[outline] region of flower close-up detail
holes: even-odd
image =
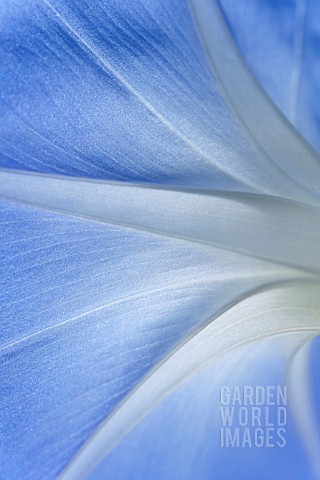
[[[320,106],[320,3],[313,0],[4,0],[0,3],[0,234],[1,238],[0,407],[0,480],[320,480]]]

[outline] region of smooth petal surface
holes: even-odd
[[[216,446],[204,452],[217,425],[208,423],[222,379],[228,379],[234,366],[234,383],[283,381],[286,362],[306,340],[319,333],[319,224],[320,158],[280,113],[246,67],[241,55],[242,43],[228,25],[236,13],[227,13],[229,3],[209,0],[124,0],[88,2],[84,0],[7,0],[0,7],[2,72],[0,78],[1,142],[0,146],[1,248],[2,265],[0,298],[2,309],[0,328],[1,475],[11,480],[100,478],[119,479],[156,477],[160,479],[208,480],[216,469],[234,474],[233,465],[239,464],[239,451],[218,457]],[[307,451],[285,470],[293,478],[309,477],[315,450],[310,449],[310,415],[300,417],[308,427],[298,440],[290,422],[290,450],[265,456],[248,452],[243,478],[257,478],[260,461],[273,461],[273,475],[303,443]],[[159,455],[147,461],[146,456],[156,440]],[[303,361],[292,367],[302,378],[307,368]],[[284,79],[291,66],[284,60]],[[174,433],[165,412],[177,426]],[[295,389],[295,406],[302,402]],[[280,86],[274,98],[283,98]],[[174,465],[172,451],[179,455]]]
[[[320,240],[319,206],[315,207],[266,196],[229,193],[195,191],[139,187],[133,184],[111,184],[76,180],[65,178],[7,172],[1,171],[0,176],[1,181],[0,194],[5,198],[52,210],[108,223],[126,226],[211,245],[230,250],[315,272],[320,272],[320,259],[317,254]],[[271,234],[274,242],[268,241]]]
[[[249,296],[221,314],[173,352],[127,399],[90,439],[67,469],[62,477],[66,479],[75,479],[87,476],[93,468],[103,460],[122,439],[128,433],[163,399],[197,371],[221,355],[236,347],[261,338],[283,333],[305,332],[310,336],[319,333],[319,284],[313,285],[287,285],[272,289],[267,289]]]
[[[226,354],[199,371],[196,375],[167,398],[134,429],[112,452],[95,472],[89,476],[90,480],[111,477],[117,480],[125,480],[129,477],[138,480],[146,476],[163,480],[173,480],[181,477],[186,480],[200,478],[205,480],[238,478],[247,480],[268,479],[281,480],[285,478],[313,480],[314,476],[302,444],[296,434],[294,420],[288,407],[285,438],[286,444],[285,448],[267,448],[265,444],[259,448],[254,446],[254,429],[249,427],[252,446],[248,443],[242,448],[222,448],[220,433],[222,422],[220,413],[221,399],[221,389],[227,385],[232,393],[235,388],[242,388],[247,385],[277,385],[283,387],[286,383],[286,368],[294,351],[307,337],[301,334],[282,335],[254,342]],[[271,421],[276,415],[276,406],[270,406],[268,414]],[[270,443],[276,443],[277,435],[271,428],[272,436]],[[243,431],[243,427],[235,419],[233,425]],[[287,397],[290,403],[290,389]],[[243,439],[240,434],[240,446]]]
[[[206,0],[190,0],[197,27],[207,52],[209,63],[219,79],[221,87],[245,129],[264,155],[267,162],[275,166],[298,184],[319,196],[319,170],[320,162],[319,157],[278,110],[270,99],[263,91],[244,63],[243,58],[235,43],[218,1]],[[301,198],[301,193],[297,191],[295,195],[295,199]],[[265,174],[261,173],[263,179]],[[282,195],[286,195],[283,190]]]
[[[289,366],[289,384],[291,392],[292,406],[293,413],[299,436],[303,443],[315,476],[315,478],[319,478],[320,472],[320,463],[318,454],[320,445],[319,422],[319,384],[318,380],[319,358],[319,336],[304,343],[295,353]]]
[[[1,54],[3,61],[3,73],[1,77],[1,108],[3,121],[1,127],[1,166],[53,173],[181,185],[190,185],[240,191],[257,191],[284,196],[310,198],[310,194],[297,192],[297,175],[266,157],[254,138],[246,132],[230,107],[216,77],[219,72],[213,72],[201,44],[191,11],[186,1],[168,0],[161,2],[138,1],[96,2],[76,1],[26,1],[11,0],[1,5]],[[314,187],[317,173],[312,170],[312,184],[306,180],[302,186],[309,191]]]
[[[3,202],[1,212],[1,257],[5,258],[1,274],[1,413],[2,419],[1,448],[2,470],[7,478],[54,478],[86,439],[143,376],[186,337],[219,312],[251,291],[270,284],[303,275],[297,272],[231,252],[185,241],[70,217]]]
[[[236,2],[228,0],[219,0],[229,25],[245,59],[257,78],[276,104],[305,137],[319,151],[320,147],[319,138],[319,111],[318,104],[320,79],[319,74],[319,50],[320,32],[318,19],[320,14],[319,2],[312,0],[285,0],[280,2],[265,0],[253,0]]]

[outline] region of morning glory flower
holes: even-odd
[[[0,151],[1,295],[1,479],[152,479],[173,480],[319,478],[319,385],[318,362],[320,242],[319,208],[320,178],[317,96],[319,82],[314,64],[317,57],[317,6],[306,2],[203,0],[25,0],[5,0],[0,7],[1,29],[1,146]]]

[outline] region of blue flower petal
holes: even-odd
[[[0,161],[4,167],[44,172],[101,178],[217,188],[230,190],[255,191],[293,197],[297,194],[296,175],[281,172],[274,159],[267,158],[235,115],[219,83],[219,72],[212,72],[191,11],[185,1],[171,0],[160,2],[138,1],[96,2],[58,0],[39,2],[29,0],[23,3],[10,0],[1,6],[2,30],[0,40],[3,71],[0,80],[2,119]],[[246,94],[251,103],[251,93],[249,89]],[[317,174],[312,170],[314,184]]]
[[[286,369],[292,355],[302,342],[307,338],[306,334],[281,335],[246,345],[224,355],[201,370],[194,377],[165,399],[122,440],[88,478],[92,480],[111,478],[118,480],[149,478],[156,478],[160,480],[229,479],[249,480],[264,479],[282,480],[284,478],[312,480],[315,478],[307,455],[295,430],[295,422],[290,410],[290,405],[285,406],[286,423],[282,434],[286,446],[282,448],[277,446],[277,441],[284,442],[278,435],[277,405],[267,405],[266,401],[258,407],[263,423],[262,434],[256,424],[253,428],[250,422],[252,411],[250,405],[243,407],[248,416],[248,424],[244,427],[239,424],[237,413],[239,405],[232,400],[235,389],[239,389],[243,403],[243,386],[250,386],[255,393],[255,386],[269,387],[271,392],[275,392],[278,386],[283,390],[287,388],[286,379]],[[234,408],[235,414],[230,431],[233,435],[238,428],[240,433],[238,447],[222,446],[221,437],[222,420],[220,411],[222,390],[226,385],[231,393],[229,409]],[[244,429],[249,433],[249,443],[242,445]],[[275,426],[267,428],[265,423],[274,422]],[[266,447],[267,441],[276,447]],[[290,403],[290,392],[285,399]],[[278,403],[275,395],[273,403]],[[223,428],[225,436],[227,428]],[[255,441],[256,428],[258,434]],[[266,420],[266,414],[270,420]]]
[[[280,334],[290,334],[302,333],[308,338],[318,334],[319,330],[318,314],[319,310],[319,284],[311,285],[297,283],[279,286],[255,292],[222,313],[179,347],[148,376],[104,423],[87,442],[67,468],[62,478],[66,480],[72,480],[86,476],[109,455],[116,446],[153,409],[184,382],[202,368],[214,361],[220,356],[237,347],[263,338]],[[227,370],[227,362],[221,376],[228,379]],[[266,371],[262,368],[261,375],[268,375]],[[256,369],[260,370],[257,363]]]
[[[303,0],[283,0],[279,2],[272,0],[252,0],[235,2],[231,0],[219,0],[234,36],[246,61],[258,79],[276,104],[312,145],[319,151],[320,147],[319,133],[320,129],[318,101],[320,80],[319,73],[319,46],[320,32],[319,25],[320,5],[317,1],[310,2]]]
[[[240,343],[281,332],[304,330],[307,336],[318,332],[318,259],[319,159],[272,105],[247,71],[216,3],[206,0],[139,1],[119,0],[112,2],[8,0],[1,7],[0,52],[3,66],[0,82],[1,136],[0,157],[1,173],[1,252],[5,260],[0,280],[3,317],[0,327],[2,444],[1,449],[1,473],[5,478],[54,479],[66,466],[65,477],[78,479],[104,459],[126,434],[133,453],[137,445],[134,428],[155,406],[197,370]],[[190,466],[189,472],[204,478],[212,466],[204,462],[199,472],[179,458],[174,470],[169,455],[160,470],[166,479]],[[180,390],[172,403],[175,419],[181,415],[176,407],[187,398]],[[159,424],[167,405],[166,401],[154,414]],[[180,452],[192,452],[193,444],[187,438]],[[118,449],[110,463],[114,479]],[[68,179],[63,176],[89,177],[101,180]],[[135,182],[119,186],[105,180]],[[161,449],[170,446],[163,432]],[[136,182],[158,184],[154,189]],[[15,172],[11,170],[30,170],[38,174]],[[158,469],[158,457],[149,467]],[[132,474],[142,477],[140,466]],[[17,205],[18,201],[41,208]]]
[[[5,258],[1,273],[1,289],[2,319],[0,327],[1,383],[1,473],[7,478],[52,479],[71,459],[81,445],[142,377],[167,354],[219,311],[256,288],[291,277],[292,271],[263,261],[221,249],[122,227],[108,225],[8,203],[1,203],[1,257]]]

